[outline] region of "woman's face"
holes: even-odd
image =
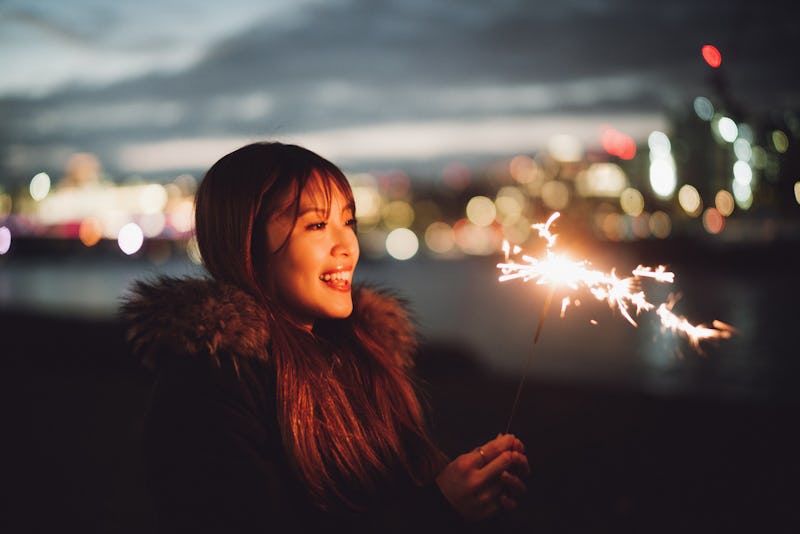
[[[359,257],[359,251],[353,210],[346,197],[334,186],[331,191],[330,206],[318,183],[311,182],[301,194],[298,219],[294,221],[294,210],[290,207],[272,218],[267,225],[268,244],[270,251],[270,272],[273,293],[293,318],[310,330],[317,318],[346,318],[352,313],[351,279]],[[288,236],[288,240],[283,248],[277,250]]]

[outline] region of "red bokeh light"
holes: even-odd
[[[702,55],[707,64],[713,68],[717,68],[720,67],[722,59],[720,51],[716,47],[712,45],[704,45],[702,48]]]
[[[605,151],[610,154],[618,157],[624,160],[632,160],[636,153],[636,145],[633,139],[629,136],[612,128],[606,128],[601,135],[601,143]]]

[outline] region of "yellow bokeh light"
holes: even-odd
[[[715,207],[723,216],[727,217],[731,215],[734,209],[735,204],[734,199],[731,193],[726,190],[719,190],[715,196]]]
[[[567,134],[558,134],[553,136],[548,140],[547,145],[548,151],[555,160],[566,163],[582,161],[585,150],[583,144],[579,138],[573,135]]]
[[[507,186],[500,189],[496,195],[495,204],[498,220],[503,224],[511,224],[520,218],[525,208],[526,200],[524,193],[516,187],[511,186]]]
[[[625,213],[634,217],[640,215],[644,209],[644,198],[641,192],[634,188],[626,188],[620,196],[620,206]]]
[[[7,217],[11,213],[13,205],[12,197],[8,194],[4,193],[0,193],[0,217]]]
[[[158,184],[149,184],[138,189],[139,200],[139,208],[142,213],[146,214],[161,213],[167,204],[168,196],[166,188],[162,185]]]
[[[360,226],[370,226],[375,224],[380,220],[382,199],[379,193],[375,187],[365,186],[353,186],[352,189],[355,202],[357,218]]]
[[[145,236],[146,237],[151,238],[159,236],[164,230],[166,226],[166,218],[164,214],[160,212],[144,215],[139,219],[139,223]]]
[[[703,209],[702,200],[698,191],[693,185],[686,184],[681,187],[678,193],[678,200],[680,205],[684,212],[693,217],[699,216]]]
[[[513,179],[522,184],[525,184],[533,182],[538,178],[539,172],[537,163],[531,158],[527,156],[519,155],[511,159],[509,166],[509,171]]]
[[[453,228],[448,223],[437,221],[430,224],[425,231],[424,238],[426,246],[432,251],[438,254],[445,254],[451,251],[455,245],[455,240]]]
[[[552,180],[545,183],[542,187],[541,192],[542,200],[547,207],[554,210],[562,210],[568,206],[570,199],[570,193],[567,185],[560,181]]]
[[[488,226],[493,223],[497,215],[495,204],[488,197],[482,196],[474,196],[468,202],[466,208],[466,216],[469,221],[478,226]]]
[[[787,136],[782,130],[776,130],[772,132],[771,139],[776,151],[780,153],[785,153],[788,149],[789,141]]]
[[[794,191],[795,199],[798,204],[800,204],[800,181],[798,181],[794,183]]]
[[[191,232],[194,227],[194,206],[192,201],[188,199],[184,199],[177,202],[169,213],[169,221],[172,227],[179,233],[186,233]]]
[[[628,178],[624,170],[618,164],[607,162],[591,164],[586,170],[579,173],[576,178],[575,185],[577,194],[583,197],[600,197],[617,198],[628,184]]]
[[[382,209],[383,224],[388,229],[407,228],[411,226],[415,218],[415,213],[413,207],[407,202],[403,200],[396,200],[388,203]]]

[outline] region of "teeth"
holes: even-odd
[[[327,273],[320,275],[320,280],[327,282],[334,281],[342,281],[350,279],[350,271],[339,271],[332,273]]]

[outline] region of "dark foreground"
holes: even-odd
[[[556,533],[712,533],[800,533],[800,442],[798,404],[790,400],[720,400],[711,398],[661,397],[623,389],[549,382],[533,377],[526,383],[512,431],[525,441],[533,470],[528,495],[518,514],[519,532]],[[0,313],[0,389],[3,393],[3,509],[0,515],[0,532],[153,533],[153,515],[145,493],[138,451],[139,435],[150,383],[149,375],[128,358],[119,324],[109,321],[45,317],[8,312]],[[432,341],[423,346],[419,369],[428,384],[436,434],[445,450],[453,455],[469,450],[505,429],[508,412],[517,384],[486,371],[466,348]]]

